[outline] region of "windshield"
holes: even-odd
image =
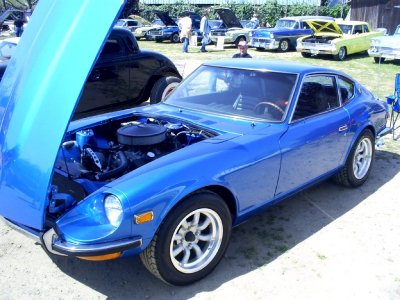
[[[244,29],[245,28],[254,29],[258,27],[258,22],[253,21],[249,20],[241,20],[240,22]]]
[[[293,20],[278,20],[277,25],[276,23],[276,28],[296,28],[296,26],[297,22]]]
[[[340,28],[344,35],[345,34],[352,34],[352,33],[353,26],[352,25],[338,24]]]
[[[159,19],[155,19],[152,24],[152,26],[164,26],[164,23]]]
[[[122,26],[120,27],[124,26],[125,21],[121,20],[118,20],[116,24],[116,26]]]
[[[266,72],[218,67],[205,66],[201,66],[179,85],[171,95],[167,98],[166,103],[185,108],[199,110],[209,113],[213,113],[229,115],[252,119],[262,119],[274,122],[279,122],[283,120],[297,79],[297,74],[272,72]]]

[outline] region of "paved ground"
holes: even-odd
[[[172,287],[164,284],[151,276],[141,264],[138,258],[132,258],[106,262],[91,262],[47,256],[38,244],[0,223],[0,299],[102,299],[106,298],[155,299],[233,299],[400,299],[400,209],[398,192],[400,185],[400,144],[391,142],[378,152],[373,170],[367,183],[359,189],[346,189],[327,181],[286,201],[247,222],[233,231],[232,240],[225,257],[215,271],[205,279],[188,287]]]

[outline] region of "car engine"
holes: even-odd
[[[145,118],[132,121],[103,125],[98,127],[81,130],[75,133],[75,138],[64,142],[60,151],[56,166],[58,170],[67,173],[69,178],[75,179],[87,179],[91,181],[104,182],[110,181],[167,154],[216,135],[216,133],[208,131],[189,125],[150,118]]]

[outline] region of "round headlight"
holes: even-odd
[[[122,205],[119,199],[119,198],[114,195],[107,195],[105,198],[104,203],[104,207],[106,215],[109,221],[112,226],[117,227],[121,224],[123,213]]]

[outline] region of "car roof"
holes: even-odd
[[[350,25],[364,25],[369,23],[362,21],[351,21],[337,20],[336,22],[337,24]]]
[[[299,21],[315,19],[330,20],[334,20],[334,18],[329,16],[293,16],[289,17],[284,17],[279,20],[292,20]]]
[[[223,60],[217,60],[203,63],[203,65],[219,67],[235,68],[242,69],[249,69],[259,71],[286,72],[290,73],[303,74],[323,72],[335,73],[344,75],[340,72],[332,69],[306,64],[296,63],[277,60],[246,59],[225,59]]]

